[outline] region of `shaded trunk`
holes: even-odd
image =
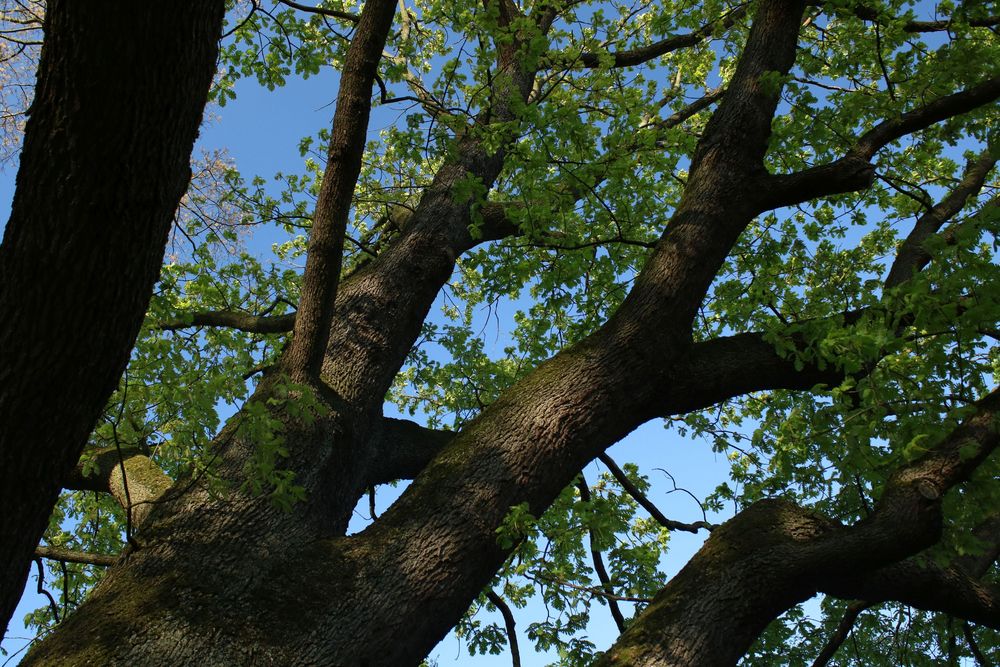
[[[11,214],[0,250],[0,309],[5,317],[0,333],[0,508],[0,621],[4,628],[21,594],[32,553],[45,528],[64,476],[74,467],[88,435],[123,371],[157,277],[172,217],[190,176],[189,160],[215,66],[224,2],[132,3],[49,1],[35,99],[30,111]],[[52,406],[59,406],[59,418],[52,419]]]

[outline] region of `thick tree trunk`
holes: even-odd
[[[0,335],[0,536],[0,623],[4,628],[21,594],[32,552],[41,537],[64,476],[74,467],[89,433],[122,372],[143,317],[160,264],[172,217],[189,179],[189,159],[215,66],[224,2],[195,0],[178,3],[127,3],[51,0],[47,5],[44,42],[34,100],[28,121],[11,215],[0,250],[0,310],[5,316]],[[59,418],[51,418],[53,406],[58,406]]]

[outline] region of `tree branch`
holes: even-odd
[[[578,182],[568,186],[561,185],[555,186],[557,194],[552,201],[538,203],[544,207],[553,207],[558,204],[567,204],[559,197],[563,196],[575,202],[602,183],[617,159],[623,154],[631,154],[644,144],[640,140],[618,147],[610,148],[594,162],[600,168],[593,171],[586,182]],[[479,209],[482,224],[479,235],[471,245],[518,235],[524,233],[509,217],[510,208],[525,209],[526,205],[520,202],[486,202]],[[653,121],[639,128],[638,132],[653,132],[654,136],[676,127],[722,98],[726,89],[717,87],[664,119]],[[574,250],[612,243],[631,244],[651,248],[657,244],[653,241],[631,241],[621,238],[616,238],[569,244],[549,241],[544,230],[537,232],[528,229],[527,234],[540,237],[531,246],[567,250]],[[665,145],[663,139],[656,139],[653,144],[661,148]],[[469,248],[460,248],[463,252]]]
[[[618,68],[639,65],[676,50],[693,46],[728,29],[745,16],[748,5],[745,3],[716,20],[708,23],[692,33],[667,38],[645,46],[609,54],[587,52],[581,53],[576,59],[562,58],[566,65],[581,65],[587,68],[595,68],[610,60],[611,67]],[[559,60],[558,56],[553,60]]]
[[[923,21],[913,20],[906,23],[903,28],[904,32],[915,33],[949,31],[958,23],[952,18],[947,20],[929,21]],[[970,27],[991,27],[1000,25],[1000,16],[988,16],[986,17],[969,19],[967,23]]]
[[[125,510],[130,512],[131,525],[137,527],[143,523],[153,509],[154,505],[173,484],[173,480],[164,473],[161,468],[138,448],[122,448],[120,459],[118,450],[114,447],[108,447],[91,452],[85,452],[86,461],[79,463],[64,481],[63,488],[75,490],[87,490],[111,493]]]
[[[914,110],[902,114],[896,118],[884,121],[862,135],[855,145],[841,158],[831,163],[810,168],[793,174],[764,176],[759,184],[758,211],[796,204],[823,196],[858,190],[869,186],[874,176],[874,166],[869,162],[875,153],[891,142],[909,134],[929,127],[945,119],[964,114],[1000,98],[1000,74],[970,88],[942,97]]]
[[[602,555],[597,543],[595,531],[588,525],[588,536],[592,561],[602,589],[607,593],[605,597],[611,614],[620,633],[625,631],[625,620],[617,601],[613,598],[614,590],[612,583],[604,563]],[[578,480],[577,486],[582,502],[589,504],[592,500],[589,487],[582,472]]]
[[[626,492],[635,499],[637,503],[647,511],[660,525],[669,530],[677,530],[694,533],[701,529],[712,531],[716,526],[705,521],[700,521],[692,523],[683,523],[669,519],[650,501],[646,495],[635,486],[620,467],[606,453],[601,455],[597,458],[604,464]]]
[[[504,620],[506,633],[511,653],[512,667],[520,667],[521,663],[518,643],[515,628],[515,619],[510,608],[502,598],[490,588],[486,588],[486,595],[489,600],[500,612]]]
[[[889,143],[906,135],[926,128],[943,120],[966,113],[1000,98],[1000,74],[969,88],[937,99],[919,108],[902,114],[898,117],[881,123],[862,135],[851,151],[855,155],[867,160]]]
[[[197,311],[180,318],[165,321],[158,324],[156,328],[166,331],[173,331],[193,327],[227,327],[251,333],[266,334],[287,332],[293,329],[296,317],[295,313],[276,316],[258,316],[236,311]]]
[[[977,663],[978,667],[991,667],[992,663],[982,652],[976,640],[970,623],[964,621],[963,626],[963,634],[972,653]]]
[[[854,576],[849,575],[829,583],[820,585],[820,590],[838,597],[856,598],[860,592],[862,598],[873,604],[888,601],[895,601],[924,610],[943,612],[996,629],[1000,629],[1000,588],[981,583],[959,569],[940,567],[926,560],[909,559],[902,562]]]
[[[956,569],[942,570],[912,562],[898,563],[940,539],[942,494],[963,480],[1000,444],[1000,390],[993,391],[976,404],[977,410],[920,458],[895,470],[872,516],[846,528],[816,512],[779,499],[758,501],[715,530],[697,554],[655,598],[598,664],[603,665],[666,664],[706,665],[734,663],[770,620],[793,605],[812,596],[819,589],[844,597],[872,602],[899,597],[907,603],[946,611],[996,627],[1000,620],[997,592],[973,581],[967,574]],[[733,591],[739,591],[739,605],[732,605]],[[698,613],[691,613],[691,605],[697,605]],[[946,583],[943,593],[936,586]]]
[[[981,553],[971,553],[958,556],[951,562],[952,566],[967,573],[972,578],[977,580],[982,578],[1000,555],[1000,512],[993,514],[976,526],[972,531],[973,536],[981,542],[987,545]]]
[[[959,22],[954,18],[932,21],[911,20],[904,24],[902,28],[904,32],[911,33],[937,32],[949,30]],[[1000,16],[987,16],[978,18],[970,18],[966,23],[971,27],[990,27],[1000,24]],[[879,20],[880,16],[877,10],[871,7],[859,6],[854,9],[854,15],[861,19],[874,22]]]
[[[369,474],[368,485],[384,484],[401,479],[412,479],[454,438],[455,433],[451,431],[429,429],[409,420],[390,418],[383,418],[372,439],[373,461]]]
[[[908,236],[900,246],[884,285],[887,290],[898,286],[910,278],[930,261],[930,255],[924,246],[925,241],[939,230],[949,220],[960,212],[968,200],[979,193],[987,177],[997,162],[997,158],[988,146],[977,158],[968,161],[961,181],[944,199],[919,218]]]
[[[843,382],[844,374],[832,364],[821,370],[818,365],[806,364],[797,369],[793,355],[782,356],[763,332],[749,332],[710,340],[693,344],[671,370],[670,380],[663,383],[658,402],[658,414],[662,416],[681,414],[752,392],[779,389],[808,390],[818,385],[835,386]],[[833,317],[847,324],[861,316],[859,311]],[[802,347],[807,344],[798,336],[793,336]]]
[[[39,546],[35,550],[35,556],[43,558],[64,562],[85,564],[106,567],[114,565],[118,560],[120,556],[74,551],[57,547]]]
[[[343,20],[356,24],[360,22],[360,16],[356,14],[352,13],[328,8],[305,5],[291,0],[276,0],[282,4],[306,12]]]
[[[849,635],[859,615],[873,605],[862,600],[849,604],[838,626],[830,637],[813,663],[811,667],[826,667],[830,660]]]
[[[725,89],[721,87],[708,91],[705,95],[682,108],[665,119],[656,121],[651,124],[661,130],[669,129],[677,126],[684,121],[710,106],[715,102],[722,98],[725,93]]]
[[[318,377],[322,365],[327,338],[334,315],[338,282],[340,278],[344,238],[356,182],[360,173],[371,107],[371,91],[398,0],[366,0],[355,33],[347,52],[342,72],[327,157],[327,163],[316,205],[309,241],[298,312],[295,321],[293,339],[284,360],[293,378]]]

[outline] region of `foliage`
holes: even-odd
[[[475,1],[408,0],[384,58],[374,125],[353,205],[343,273],[359,271],[397,235],[438,167],[467,131],[496,147],[516,136],[497,185],[488,192],[471,182],[454,186],[477,205],[505,203],[521,235],[479,246],[461,257],[386,401],[433,427],[462,427],[551,355],[595,331],[620,305],[682,195],[694,147],[713,109],[711,104],[677,124],[669,119],[731,78],[754,11],[717,36],[629,68],[612,67],[615,53],[701,28],[743,6],[721,0],[561,4],[564,12],[546,35],[531,21],[506,25]],[[830,197],[760,215],[742,234],[713,283],[696,320],[696,340],[757,330],[797,364],[841,369],[848,377],[838,386],[750,394],[666,421],[670,434],[725,455],[731,475],[700,500],[716,522],[757,499],[784,495],[846,523],[865,517],[893,467],[922,453],[967,414],[971,403],[997,381],[1000,359],[994,343],[1000,314],[996,244],[1000,218],[977,213],[1000,188],[995,173],[948,228],[925,243],[932,259],[926,269],[897,288],[881,289],[899,243],[919,216],[960,182],[965,163],[998,138],[996,106],[988,106],[895,142],[877,156],[877,183],[861,193]],[[87,447],[141,446],[173,477],[211,467],[214,436],[224,418],[242,404],[243,428],[259,446],[248,488],[288,510],[303,492],[280,463],[288,454],[273,410],[292,409],[303,419],[320,408],[307,389],[288,385],[267,404],[245,401],[288,337],[212,327],[163,329],[161,323],[213,310],[278,317],[294,310],[313,203],[319,192],[330,131],[303,127],[300,174],[242,174],[223,153],[204,154],[178,216],[166,263],[128,370]],[[868,128],[981,79],[983,63],[1000,63],[996,34],[967,22],[986,13],[974,3],[869,2],[878,20],[862,20],[842,1],[811,8],[792,75],[765,81],[782,94],[767,157],[772,172],[789,172],[836,159]],[[623,598],[627,618],[640,610],[666,582],[672,540],[615,477],[600,466],[587,502],[573,484],[539,517],[516,505],[498,534],[499,544],[516,548],[490,587],[525,619],[523,635],[560,665],[586,665],[603,648],[589,639],[594,623],[605,623],[609,596]],[[247,77],[278,95],[289,78],[323,75],[342,66],[352,24],[279,4],[236,3],[212,96],[220,107],[238,102],[236,82]],[[924,664],[971,654],[953,620],[890,603],[862,613],[842,664],[884,664],[888,645],[892,664]],[[844,614],[845,603],[831,599],[789,611],[769,627],[745,659],[745,665],[809,664]],[[122,548],[124,517],[112,500],[83,492],[64,493],[45,538],[48,544],[113,554]],[[516,35],[525,45],[522,59],[546,63],[531,96],[507,125],[474,126],[497,72],[495,47]],[[968,530],[997,505],[996,461],[987,461],[964,491],[948,499],[946,538],[930,555],[976,552]],[[510,640],[484,592],[455,629],[472,654],[500,653]],[[93,567],[52,563],[50,574],[63,582],[58,607],[70,611],[100,576]],[[955,19],[947,32],[907,32],[906,22],[930,14]],[[665,495],[647,470],[628,464],[627,480],[654,499]],[[54,624],[53,608],[43,607],[25,620],[39,629]],[[606,558],[611,585],[598,581],[590,544]],[[993,634],[978,633],[979,648],[996,658],[1000,644]],[[590,51],[599,55],[598,67],[574,66]],[[321,6],[347,12],[358,8],[333,0]],[[866,312],[846,323],[845,312]]]

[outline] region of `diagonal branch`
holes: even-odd
[[[39,546],[35,550],[35,556],[61,562],[85,564],[106,567],[114,565],[118,560],[120,556],[85,552],[80,552],[57,547]]]
[[[970,623],[964,621],[963,626],[963,634],[970,649],[976,661],[977,667],[991,667],[992,663],[983,653],[976,640]]]
[[[930,261],[930,255],[924,246],[925,241],[939,230],[949,220],[959,213],[969,199],[977,195],[998,159],[989,146],[975,159],[969,160],[962,178],[957,187],[950,192],[944,199],[919,218],[908,236],[898,249],[896,258],[885,281],[884,288],[889,289],[898,286],[910,278]]]
[[[359,23],[361,17],[356,14],[329,8],[305,5],[291,0],[276,0],[280,3],[292,8],[309,13],[317,14],[323,16],[344,20],[355,24]]]
[[[655,416],[658,395],[674,378],[672,366],[687,355],[691,321],[711,281],[736,238],[752,217],[741,195],[754,185],[739,177],[760,170],[780,92],[761,84],[773,72],[786,73],[793,63],[805,3],[771,0],[761,4],[744,53],[721,104],[704,133],[679,210],[624,303],[601,330],[550,359],[506,391],[447,444],[404,493],[352,546],[351,561],[366,575],[401,583],[426,575],[438,583],[433,589],[415,591],[410,603],[422,609],[420,618],[411,616],[410,631],[434,635],[445,632],[484,587],[508,554],[495,534],[511,507],[524,503],[532,513],[541,513],[587,463],[639,424]],[[442,546],[431,560],[421,555],[429,539],[440,537]],[[416,225],[398,241],[402,244],[418,235],[422,225]],[[427,205],[426,195],[414,217]]]
[[[967,89],[937,99],[917,109],[905,113],[896,118],[884,121],[862,135],[843,157],[833,162],[786,175],[767,175],[760,181],[758,211],[764,211],[783,206],[793,205],[823,196],[848,192],[868,187],[874,176],[874,167],[869,161],[884,146],[904,136],[927,128],[943,120],[970,112],[1000,98],[1000,74]]]
[[[871,159],[876,152],[891,142],[909,134],[926,128],[943,120],[966,113],[1000,98],[1000,74],[967,89],[937,99],[919,108],[902,114],[896,118],[881,123],[862,135],[850,152],[864,159]]]
[[[317,200],[309,242],[293,339],[285,360],[293,377],[304,378],[318,376],[322,363],[329,330],[333,317],[342,261],[344,238],[356,182],[360,173],[371,107],[371,91],[397,4],[396,0],[367,0],[358,22],[357,30],[345,57],[329,144],[326,168]]]
[[[701,529],[712,530],[715,526],[705,521],[690,523],[684,523],[668,519],[628,477],[622,469],[606,454],[601,454],[598,458],[609,470],[625,491],[661,525],[669,530],[677,530],[696,533]]]
[[[822,590],[844,597],[872,602],[898,598],[907,603],[945,611],[1000,628],[1000,598],[995,590],[977,583],[961,570],[938,568],[905,560],[940,539],[942,494],[965,479],[1000,443],[1000,390],[993,391],[977,403],[975,412],[920,458],[894,471],[872,516],[848,528],[812,510],[781,499],[768,499],[752,504],[713,532],[702,548],[656,597],[598,664],[603,665],[659,664],[709,665],[734,663],[773,617]],[[740,604],[731,604],[737,590]]]
[[[826,667],[837,651],[849,635],[857,619],[862,612],[873,605],[865,601],[857,601],[848,605],[840,622],[834,632],[829,638],[820,653],[812,664],[812,667]]]
[[[625,631],[625,619],[617,600],[613,597],[614,589],[600,550],[597,543],[597,537],[593,528],[588,526],[588,536],[592,561],[602,589],[608,594],[604,597],[620,634]],[[583,474],[581,472],[577,484],[580,495],[581,501],[585,503],[590,503],[592,499],[589,487]]]
[[[236,311],[197,311],[180,318],[163,321],[157,325],[158,330],[173,331],[193,327],[225,327],[251,333],[265,334],[289,332],[293,329],[296,317],[295,313],[276,316],[258,316]]]
[[[171,486],[173,482],[154,461],[137,448],[122,448],[108,447],[92,452],[85,452],[85,459],[64,479],[63,488],[77,490],[90,490],[112,494],[122,507],[130,512],[131,526],[140,526],[148,516],[155,504]]]
[[[601,67],[603,63],[609,63],[612,68],[628,67],[642,64],[671,52],[692,46],[727,30],[746,15],[748,3],[744,3],[718,19],[710,22],[693,32],[664,39],[641,47],[605,54],[593,52],[583,52],[576,59],[562,58],[566,65],[581,65],[587,68]],[[558,56],[552,60],[559,60]]]

